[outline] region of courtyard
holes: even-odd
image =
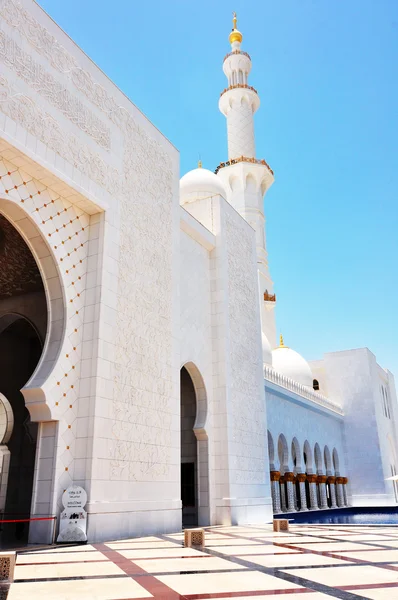
[[[288,533],[274,533],[269,525],[247,527],[214,527],[206,529],[206,547],[202,550],[182,547],[183,537],[181,533],[75,546],[64,546],[19,552],[15,572],[15,583],[1,590],[0,597],[9,600],[89,600],[120,600],[152,598],[166,600],[185,598],[189,600],[263,597],[276,596],[281,600],[318,600],[330,598],[349,600],[364,598],[377,600],[398,598],[398,529],[392,526],[328,526],[292,525]]]

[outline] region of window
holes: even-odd
[[[316,392],[317,391],[320,389],[319,382],[317,379],[314,379],[313,382],[313,388]]]
[[[389,398],[386,387],[382,385],[381,388],[382,401],[383,409],[383,414],[387,417],[385,418],[391,419],[391,414]]]
[[[391,418],[390,402],[388,394],[387,389],[388,388],[384,387],[384,392],[385,396],[386,404],[387,415],[390,420]]]

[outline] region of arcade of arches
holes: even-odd
[[[32,254],[21,236],[9,221],[0,213],[0,393],[4,395],[10,406],[13,414],[13,427],[6,450],[2,450],[0,512],[5,519],[22,519],[30,517],[38,430],[38,424],[31,421],[21,390],[30,379],[37,366],[41,356],[47,330],[47,306],[44,288],[40,273]],[[1,526],[1,541],[8,541],[13,538],[26,541],[28,536],[28,523],[20,523]]]
[[[322,449],[317,442],[313,449],[306,440],[301,448],[297,438],[293,438],[289,448],[286,437],[282,434],[279,435],[276,447],[272,435],[268,430],[268,442],[272,500],[274,513],[330,509],[348,506],[347,491],[348,478],[341,476],[339,468],[339,456],[335,447],[331,453],[328,445]]]

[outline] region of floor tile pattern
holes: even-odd
[[[398,527],[327,526],[293,525],[288,533],[274,533],[270,525],[247,527],[215,527],[206,529],[206,547],[201,550],[182,547],[183,533],[115,541],[107,543],[34,549],[30,548],[18,553],[14,584],[0,586],[0,600],[143,600],[150,597],[156,600],[257,600],[274,596],[281,600],[323,600],[334,598],[345,600],[371,599],[378,600],[398,600]]]

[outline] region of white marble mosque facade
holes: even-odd
[[[180,395],[180,371],[187,369],[196,397],[195,437],[198,449],[192,478],[199,525],[269,522],[274,511],[354,505],[396,505],[396,485],[386,479],[397,472],[397,408],[393,376],[381,368],[367,348],[330,354],[311,364],[276,339],[275,313],[276,299],[269,270],[265,236],[263,197],[273,182],[273,173],[265,160],[256,158],[253,115],[260,105],[257,93],[248,83],[252,59],[241,49],[242,37],[235,24],[230,37],[231,51],[223,62],[227,83],[218,105],[227,120],[228,158],[214,173],[200,167],[179,178],[179,153],[33,0],[0,0],[0,216],[13,226],[32,255],[40,275],[47,313],[28,285],[19,289],[12,280],[0,280],[0,338],[16,321],[10,314],[26,321],[42,339],[41,357],[20,391],[37,435],[29,514],[34,517],[60,514],[62,492],[73,483],[87,490],[88,540],[92,541],[179,530],[182,522],[181,435],[186,434]],[[45,521],[30,524],[29,540],[44,542],[51,537],[51,526]],[[7,494],[7,481],[1,478],[1,495]],[[10,486],[14,476],[11,451]]]

